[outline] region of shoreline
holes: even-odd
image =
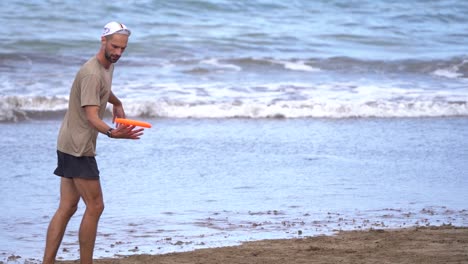
[[[107,258],[94,260],[96,264],[130,264],[163,263],[167,264],[184,263],[202,263],[206,264],[223,263],[227,264],[246,263],[286,263],[290,264],[301,263],[424,263],[429,264],[434,263],[468,263],[468,227],[458,227],[449,225],[441,226],[416,227],[401,229],[370,229],[366,231],[343,231],[331,236],[318,236],[301,238],[270,240],[263,240],[244,243],[238,246],[200,249],[194,251],[173,253],[158,255],[133,255],[120,258]],[[71,261],[56,261],[62,264],[72,264],[79,263],[78,259]]]

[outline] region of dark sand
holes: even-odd
[[[272,264],[319,263],[412,263],[436,264],[447,263],[468,263],[468,227],[441,226],[443,227],[427,227],[393,230],[350,231],[342,232],[335,236],[321,236],[298,239],[268,240],[245,243],[239,246],[205,249],[182,253],[174,253],[162,255],[137,255],[121,258],[95,260],[96,264],[135,264],[140,263],[148,264],[152,263],[171,264],[197,263],[204,264],[227,264],[244,263],[255,264],[259,263]],[[60,261],[64,264],[79,263],[79,261]]]

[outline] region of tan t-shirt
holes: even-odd
[[[89,123],[86,117],[84,106],[94,105],[100,107],[99,112],[99,116],[102,120],[111,91],[112,77],[114,68],[113,65],[107,70],[100,64],[96,57],[93,57],[84,64],[79,71],[76,76],[71,89],[69,99],[69,105],[60,129],[58,137],[57,148],[60,151],[77,157],[84,156],[96,156],[96,140],[99,132]]]

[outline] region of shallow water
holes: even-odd
[[[98,158],[106,206],[101,222],[96,247],[96,257],[143,253],[155,254],[196,248],[237,244],[242,241],[272,238],[283,238],[329,234],[336,230],[404,227],[422,225],[468,225],[466,185],[468,120],[464,118],[430,118],[426,119],[357,119],[329,120],[325,119],[257,120],[244,119],[198,120],[148,119],[155,125],[138,141],[111,140],[101,135],[98,141]],[[1,153],[2,193],[0,223],[0,257],[6,259],[13,254],[26,259],[40,259],[47,225],[57,205],[59,179],[51,174],[55,165],[55,142],[60,120],[47,120],[1,125],[0,147],[7,150]],[[59,257],[69,259],[78,258],[77,230],[84,207],[81,203],[80,209],[69,225]]]
[[[287,117],[349,118],[360,117],[439,117],[468,116],[468,61],[466,45],[468,17],[468,2],[451,0],[433,1],[381,1],[361,0],[348,3],[343,1],[313,1],[301,0],[285,3],[279,0],[231,1],[216,0],[186,1],[135,1],[131,5],[105,1],[89,2],[84,6],[73,1],[37,1],[33,3],[14,0],[0,2],[0,40],[3,45],[0,54],[0,121],[20,121],[37,115],[54,116],[66,109],[69,90],[78,67],[99,50],[99,36],[104,25],[111,20],[117,20],[127,25],[133,32],[125,53],[116,65],[113,85],[119,96],[125,99],[127,113],[133,116],[176,118],[222,118],[241,117],[256,118]]]

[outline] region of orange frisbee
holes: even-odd
[[[126,125],[138,126],[141,127],[150,128],[153,126],[149,123],[145,122],[136,120],[120,118],[115,118],[115,122],[118,123]]]

